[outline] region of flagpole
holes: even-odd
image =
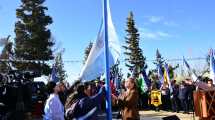
[[[105,74],[106,78],[105,76],[106,80],[105,78],[106,86],[105,85],[106,92],[106,108],[107,120],[112,120],[112,111],[111,107],[112,109],[111,102],[111,96],[110,81],[110,74],[109,59],[109,52],[108,37],[108,19],[107,10],[108,0],[103,0],[103,13],[104,31],[105,29],[104,33],[104,37],[105,37],[104,41],[105,45],[104,43],[105,55],[104,53],[105,61]]]

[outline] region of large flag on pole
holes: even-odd
[[[189,71],[190,71],[192,75],[191,76],[194,82],[196,82],[198,78],[195,72],[193,71],[188,63],[184,57],[183,58],[183,62],[188,70]]]
[[[103,2],[103,21],[100,28],[96,41],[93,46],[91,50],[87,60],[80,74],[80,79],[83,81],[87,81],[92,80],[100,76],[104,73],[105,73],[106,87],[106,106],[107,120],[111,120],[112,119],[111,100],[110,78],[110,69],[117,61],[119,57],[120,53],[120,47],[118,39],[115,30],[112,20],[111,15],[109,3],[109,0],[102,0]]]
[[[170,93],[174,92],[173,91],[173,90],[170,79],[169,73],[168,64],[165,63],[164,68],[165,69],[164,72],[164,81],[168,83],[169,85]]]
[[[213,84],[215,84],[215,65],[214,52],[212,48],[210,51],[210,80],[211,78],[213,80]]]
[[[104,51],[105,53],[104,46],[104,42],[105,35],[104,37],[105,29],[104,22],[102,22],[97,38],[92,48],[85,64],[80,74],[80,79],[84,81],[89,81],[95,79],[100,76],[105,72],[105,64]],[[108,49],[109,55],[109,67],[112,67],[117,61],[120,55],[120,47],[117,35],[112,21],[110,9],[109,4],[109,0],[107,3],[107,14],[108,20],[107,18],[108,36],[109,51]]]

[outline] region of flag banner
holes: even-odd
[[[170,93],[174,92],[173,91],[170,78],[169,73],[168,64],[165,63],[164,68],[165,69],[164,76],[164,81],[168,83],[169,85]]]
[[[58,78],[57,73],[57,69],[55,65],[53,65],[52,68],[51,77],[50,81],[52,81],[56,83],[59,81]]]
[[[164,81],[163,72],[162,71],[162,67],[159,63],[157,67],[158,71],[158,77],[160,84],[159,82],[160,86],[161,87]]]
[[[212,48],[210,51],[210,80],[211,78],[213,80],[213,84],[215,84],[215,65],[214,52]]]
[[[188,63],[184,57],[183,58],[183,62],[188,70],[189,71],[190,71],[192,75],[191,76],[194,82],[195,82],[199,79],[198,78],[195,72],[193,71]]]
[[[140,88],[141,92],[142,93],[143,93],[147,92],[148,88],[147,84],[146,83],[142,74],[140,72],[139,77],[137,81],[138,83],[138,87]]]
[[[105,72],[105,68],[104,47],[104,23],[102,22],[97,38],[92,48],[85,64],[81,71],[80,76],[79,76],[82,81],[88,81],[93,80],[100,76]],[[109,66],[110,68],[116,63],[119,58],[120,54],[120,46],[116,32],[112,21],[110,9],[109,4],[109,2],[108,1],[107,7],[107,11],[108,19],[107,24],[108,22],[108,31],[109,55]]]
[[[147,75],[145,70],[143,70],[142,73],[143,77],[148,88],[148,90],[151,86],[151,82]]]
[[[151,104],[155,106],[156,107],[157,107],[162,104],[161,97],[161,91],[157,90],[152,90],[151,93],[150,97],[151,99]]]

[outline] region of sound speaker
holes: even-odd
[[[172,116],[163,117],[162,119],[165,120],[180,120],[176,115],[172,115]]]

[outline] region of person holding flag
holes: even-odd
[[[145,70],[142,70],[144,71],[139,74],[139,78],[137,80],[138,89],[139,93],[139,105],[140,109],[147,109],[148,107],[148,98],[149,86],[148,86],[149,84],[150,86],[149,80],[146,74]],[[147,86],[147,83],[148,81],[148,85]]]
[[[135,82],[136,80],[135,79],[130,77],[131,78],[129,78],[125,81],[125,85],[126,91],[123,93],[118,96],[120,97],[115,97],[117,96],[112,95],[112,98],[117,101],[118,105],[122,108],[122,119],[125,120],[138,120],[140,119],[138,107],[138,102],[139,98],[136,82]]]
[[[163,79],[164,77],[164,82],[161,88],[161,90],[162,98],[161,96],[162,102],[162,106],[163,110],[170,110],[170,104],[168,103],[171,103],[170,99],[170,95],[172,92],[172,88],[169,75],[168,65],[165,63],[164,68],[164,72]]]

